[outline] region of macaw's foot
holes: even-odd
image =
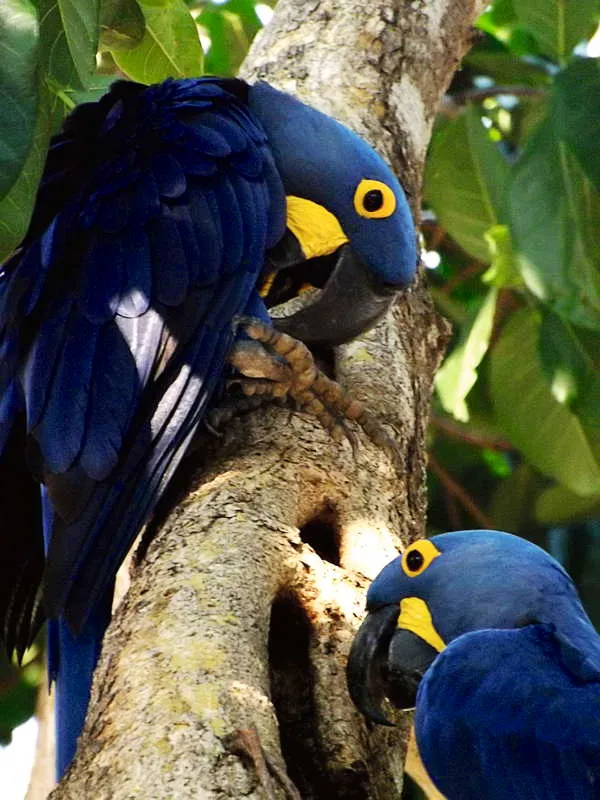
[[[237,342],[230,353],[229,361],[242,376],[231,380],[230,384],[237,385],[247,397],[276,398],[286,397],[294,401],[300,410],[304,410],[316,416],[337,442],[347,438],[355,450],[355,437],[345,423],[349,420],[358,423],[374,443],[391,454],[395,463],[400,453],[397,445],[378,420],[367,412],[363,404],[351,396],[336,382],[328,377],[318,368],[308,347],[300,341],[267,325],[261,320],[250,317],[241,316],[236,319],[238,325],[250,339]]]

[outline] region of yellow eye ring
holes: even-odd
[[[402,555],[401,566],[404,573],[409,577],[416,577],[425,571],[434,559],[441,555],[441,553],[430,540],[419,540],[411,545]]]
[[[363,179],[356,188],[354,196],[354,208],[359,215],[366,218],[386,218],[392,215],[396,208],[397,203],[395,194],[390,187],[380,181],[368,179]]]

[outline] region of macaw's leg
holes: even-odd
[[[377,419],[369,414],[362,403],[354,398],[339,384],[325,375],[317,366],[309,349],[304,343],[275,329],[261,320],[251,317],[238,317],[237,321],[240,329],[248,336],[250,340],[239,340],[232,349],[228,360],[243,377],[235,378],[229,383],[238,385],[247,397],[259,396],[264,399],[286,397],[294,400],[299,408],[315,415],[336,441],[349,439],[354,448],[354,437],[345,424],[347,420],[357,422],[372,441],[391,454],[395,461],[398,450],[397,445]]]

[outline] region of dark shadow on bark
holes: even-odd
[[[279,723],[281,749],[289,775],[304,800],[330,800],[343,797],[349,800],[365,800],[368,796],[368,778],[366,770],[345,770],[332,774],[326,770],[327,757],[323,750],[315,721],[318,717],[315,701],[312,667],[310,657],[312,631],[309,618],[296,597],[291,592],[283,591],[275,600],[272,607],[269,637],[270,693]]]
[[[334,510],[330,508],[325,508],[314,518],[301,527],[300,534],[302,541],[311,546],[322,560],[340,567],[340,540],[337,517]]]
[[[322,766],[322,756],[314,723],[316,716],[310,655],[311,626],[306,613],[295,596],[289,593],[282,593],[276,598],[272,606],[269,639],[269,656],[271,697],[279,721],[281,748],[290,777],[304,798],[308,800],[333,796]]]

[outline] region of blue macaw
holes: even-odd
[[[561,565],[539,547],[516,536],[498,531],[459,531],[417,541],[382,570],[367,591],[367,615],[352,644],[347,671],[350,695],[361,712],[378,723],[389,724],[380,707],[385,695],[399,708],[414,707],[416,698],[415,731],[421,759],[435,785],[450,800],[591,800],[600,798],[600,638],[583,609],[574,584]]]
[[[0,535],[3,557],[0,567],[0,617],[5,645],[22,653],[46,614],[49,618],[49,670],[57,688],[58,774],[62,775],[72,759],[85,716],[92,674],[109,616],[115,574],[129,547],[157,504],[229,373],[228,356],[243,335],[235,326],[239,314],[270,321],[266,306],[293,294],[308,281],[323,288],[314,304],[277,322],[279,329],[312,344],[331,345],[346,341],[372,326],[417,271],[415,230],[403,190],[388,167],[367,144],[337,122],[262,82],[252,86],[235,79],[202,78],[169,81],[150,87],[120,80],[100,101],[77,108],[52,143],[29,231],[19,251],[0,269]]]

